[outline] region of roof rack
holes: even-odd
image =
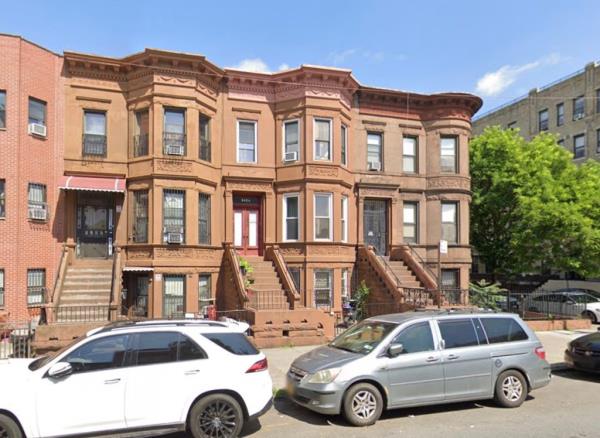
[[[116,330],[130,328],[134,327],[138,328],[147,327],[172,326],[182,327],[183,326],[203,326],[227,328],[229,323],[238,322],[233,320],[223,321],[217,321],[205,319],[173,320],[163,319],[161,320],[127,321],[120,321],[114,322],[100,328],[95,329],[88,332],[88,335],[109,332]]]

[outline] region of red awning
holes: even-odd
[[[123,193],[125,190],[125,179],[121,178],[85,177],[87,176],[63,176],[60,182],[59,188],[66,190],[94,191],[111,192],[118,192]]]

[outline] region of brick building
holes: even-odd
[[[58,182],[63,174],[63,125],[64,115],[63,102],[64,90],[61,72],[63,64],[62,57],[17,36],[0,35],[0,143],[0,234],[3,238],[0,247],[0,314],[15,320],[25,320],[39,312],[45,290],[53,285],[59,259],[60,245],[64,241],[63,228],[63,213],[58,207]]]

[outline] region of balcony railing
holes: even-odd
[[[87,156],[106,157],[107,151],[107,142],[106,135],[92,134],[83,134],[83,155]]]
[[[163,154],[171,156],[186,156],[186,134],[182,133],[165,132],[163,136]]]
[[[148,133],[139,134],[134,136],[133,141],[133,156],[136,157],[144,156],[148,155],[149,135]]]

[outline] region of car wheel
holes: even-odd
[[[343,401],[343,409],[344,415],[348,422],[355,426],[368,426],[374,424],[379,418],[383,410],[383,399],[378,389],[373,385],[366,383],[360,383],[353,386],[345,393]]]
[[[582,314],[583,318],[587,318],[591,320],[591,323],[596,324],[598,323],[598,319],[594,312],[588,311],[587,311]]]
[[[19,426],[13,419],[5,415],[0,414],[0,438],[22,438],[23,435]]]
[[[208,437],[221,438],[232,438],[238,436],[243,426],[244,418],[242,409],[237,401],[231,396],[224,394],[212,394],[201,399],[195,403],[190,412],[189,423],[189,428],[194,438],[204,438]]]
[[[511,408],[519,407],[524,401],[528,393],[528,388],[527,383],[524,377],[520,372],[513,370],[509,370],[500,374],[497,380],[495,388],[495,398],[498,404],[504,407]]]

